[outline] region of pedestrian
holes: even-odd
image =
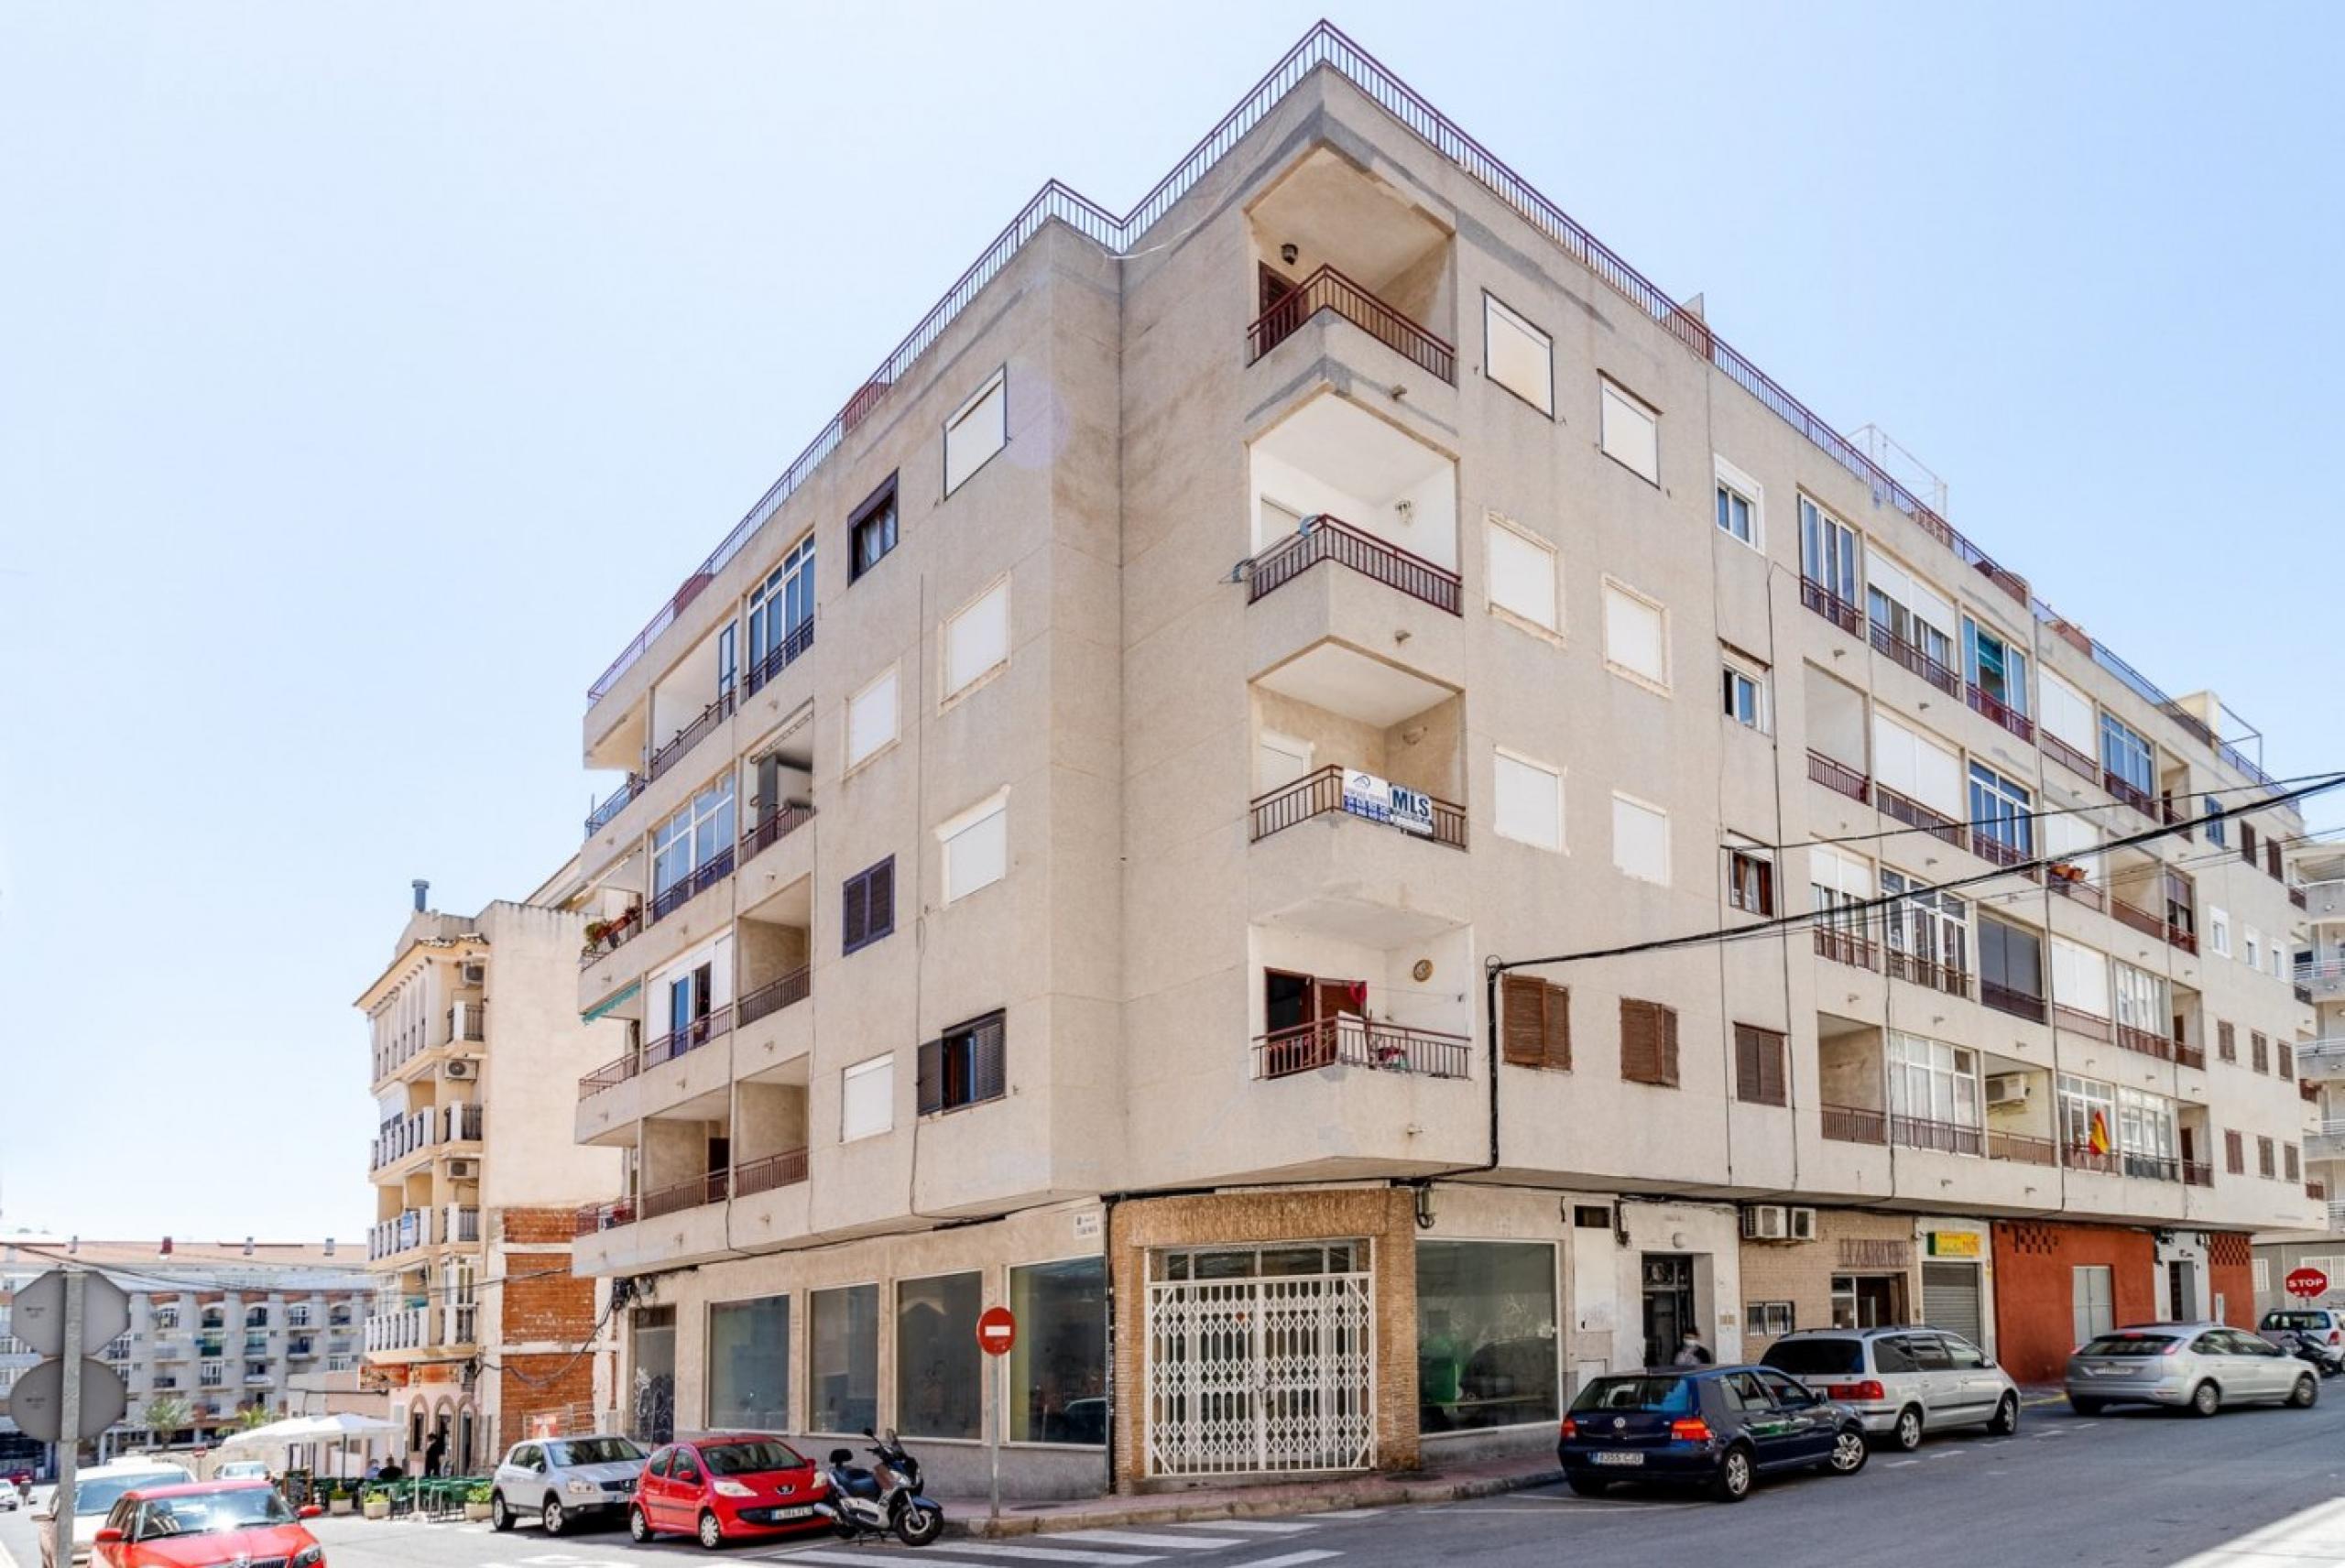
[[[424,1475],[430,1478],[441,1475],[445,1455],[446,1441],[444,1433],[435,1431],[426,1446],[424,1457]]]
[[[1674,1365],[1680,1367],[1709,1366],[1713,1360],[1712,1354],[1704,1344],[1698,1330],[1689,1326],[1683,1333],[1681,1345],[1674,1358]]]

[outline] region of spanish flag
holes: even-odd
[[[2105,1115],[2102,1111],[2096,1109],[2091,1112],[2089,1142],[2093,1154],[2105,1155],[2110,1151],[2111,1144]]]

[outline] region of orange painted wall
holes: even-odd
[[[2110,1268],[2115,1323],[2154,1322],[2158,1316],[2154,1242],[2148,1232],[2106,1226],[2030,1221],[1996,1224],[1993,1227],[1998,1360],[2021,1383],[2057,1383],[2064,1376],[2067,1357],[2074,1346],[2073,1269],[2098,1265]]]

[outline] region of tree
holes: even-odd
[[[275,1418],[265,1401],[256,1401],[251,1405],[240,1408],[234,1421],[234,1429],[239,1432],[249,1432],[270,1423]]]
[[[174,1394],[164,1393],[152,1396],[146,1401],[139,1413],[139,1422],[152,1432],[158,1443],[169,1445],[178,1432],[191,1428],[193,1423],[193,1411],[186,1400]]]

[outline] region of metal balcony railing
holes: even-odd
[[[1884,950],[1886,972],[1892,976],[1948,995],[1967,997],[1972,993],[1971,975],[1962,968],[1906,953],[1891,946]]]
[[[2055,1002],[2052,1007],[2052,1020],[2061,1030],[2100,1040],[2110,1040],[2112,1036],[2112,1022],[2106,1018],[2088,1011]]]
[[[2296,1049],[2296,1066],[2300,1080],[2345,1078],[2345,1037],[2326,1037],[2304,1042]]]
[[[1973,822],[1969,831],[1969,844],[1973,855],[1996,866],[2021,870],[2033,880],[2037,873],[2026,867],[2034,855],[2028,846],[2007,838],[2002,834],[2014,831],[2014,824],[2006,822]]]
[[[615,819],[640,791],[648,780],[630,770],[614,792],[592,810],[584,821],[584,836],[590,837]]]
[[[650,754],[645,772],[646,779],[656,780],[678,763],[732,713],[736,699],[733,691],[720,693],[698,714]]]
[[[1347,1014],[1267,1033],[1253,1041],[1253,1075],[1257,1080],[1282,1077],[1340,1064],[1444,1078],[1465,1078],[1470,1076],[1471,1045],[1465,1036],[1410,1028]]]
[[[1352,814],[1347,805],[1344,786],[1345,768],[1332,763],[1250,801],[1251,837],[1255,842],[1310,819],[1327,814]],[[1466,819],[1462,806],[1431,798],[1431,834],[1410,833],[1409,836],[1428,837],[1431,842],[1459,849],[1466,848]]]
[[[431,1239],[427,1211],[409,1209],[371,1225],[368,1235],[368,1258],[370,1261],[385,1259],[425,1245]]]
[[[2036,729],[2031,720],[2003,701],[1975,683],[1967,685],[1969,706],[2023,741],[2033,741]]]
[[[790,630],[759,659],[753,661],[744,675],[746,694],[754,695],[811,648],[814,639],[814,620],[810,616]]]
[[[808,1174],[808,1150],[801,1148],[739,1163],[733,1169],[732,1195],[736,1198],[749,1196],[805,1181]]]
[[[1331,561],[1452,615],[1460,615],[1460,575],[1324,513],[1304,519],[1299,528],[1266,548],[1246,566],[1249,604],[1257,602],[1322,561]]]
[[[1958,674],[1920,648],[1899,636],[1888,626],[1877,620],[1869,622],[1870,641],[1875,649],[1948,695],[1960,696],[1962,682]]]
[[[2156,822],[2162,819],[2160,802],[2148,791],[2104,767],[2101,780],[2105,789],[2118,800]]]
[[[604,929],[588,938],[582,949],[579,966],[583,969],[589,966],[640,933],[644,926],[642,906],[630,905],[617,916],[600,922]],[[590,929],[596,922],[589,922]]]
[[[483,1001],[455,1003],[447,1010],[448,1036],[451,1042],[479,1042],[485,1040],[486,1003]]]
[[[802,967],[743,995],[735,1005],[738,1027],[745,1027],[785,1007],[805,999],[811,994],[811,968]]]
[[[735,866],[736,854],[734,846],[728,844],[667,888],[659,893],[648,909],[646,925],[654,924],[672,914],[691,900],[730,876]]]
[[[729,1033],[734,1026],[734,1008],[729,1005],[714,1008],[708,1014],[691,1021],[684,1027],[647,1043],[641,1050],[639,1071],[646,1071],[682,1056]]]
[[[446,1205],[442,1214],[440,1238],[444,1243],[464,1244],[476,1243],[481,1239],[480,1222],[480,1209],[474,1205]]]
[[[383,1125],[374,1143],[370,1170],[377,1171],[401,1160],[439,1141],[439,1119],[436,1108],[427,1107],[405,1115]]]
[[[582,1076],[578,1085],[578,1099],[583,1101],[605,1090],[629,1081],[640,1072],[640,1051],[631,1051],[625,1055]]]
[[[2045,754],[2073,773],[2089,781],[2097,783],[2100,780],[2100,767],[2091,756],[2053,735],[2047,730],[2039,733]]]
[[[1842,964],[1868,970],[1875,969],[1878,951],[1874,942],[1858,931],[1835,924],[1817,924],[1812,928],[1812,939],[1816,954]]]
[[[1885,815],[1916,828],[1954,847],[1960,847],[1963,842],[1962,829],[1957,822],[1884,785],[1875,784],[1873,792],[1878,808]]]
[[[2119,1174],[2121,1169],[2118,1151],[2113,1149],[2104,1151],[2095,1150],[2089,1144],[2070,1141],[2061,1147],[2061,1162],[2066,1168],[2105,1174]]]
[[[1453,385],[1456,380],[1455,348],[1332,266],[1323,266],[1297,283],[1249,326],[1249,365],[1260,360],[1321,310],[1336,313],[1426,371]]]
[[[2184,1185],[2209,1188],[2213,1185],[2213,1176],[2211,1161],[2185,1160],[2180,1163],[2180,1178]]]
[[[1990,1130],[1985,1137],[1985,1151],[1989,1159],[2051,1167],[2057,1163],[2056,1147],[2052,1139],[2035,1136]]]
[[[2046,887],[2065,898],[2093,909],[2106,911],[2109,904],[2109,895],[2103,887],[2087,879],[2081,868],[2060,866],[2047,867]]]
[[[816,810],[810,804],[791,800],[763,816],[742,835],[738,858],[745,863],[813,818]]]
[[[1890,1116],[1890,1137],[1898,1147],[1976,1157],[1983,1152],[1983,1131],[1982,1127],[1895,1113]]]
[[[728,1197],[730,1170],[720,1169],[643,1193],[639,1203],[639,1212],[643,1218],[649,1219],[723,1202]]]
[[[575,1234],[582,1236],[633,1224],[638,1216],[635,1198],[627,1197],[581,1206],[575,1214]]]
[[[2041,1023],[2046,1021],[2046,1005],[2043,996],[2022,991],[1981,978],[1979,997],[1984,1005],[2020,1018]]]
[[[1800,580],[1801,600],[1805,607],[1820,615],[1852,637],[1861,635],[1864,617],[1858,605],[1841,597],[1830,587],[1819,581],[1804,576]]]
[[[1821,1131],[1825,1139],[1874,1145],[1885,1145],[1888,1141],[1887,1115],[1881,1110],[1828,1105],[1820,1105]]]
[[[474,1105],[442,1106],[442,1142],[468,1142],[481,1140],[485,1129],[485,1119],[483,1107]]]
[[[1863,772],[1811,749],[1808,754],[1808,771],[1810,779],[1861,803],[1870,802],[1870,779]]]

